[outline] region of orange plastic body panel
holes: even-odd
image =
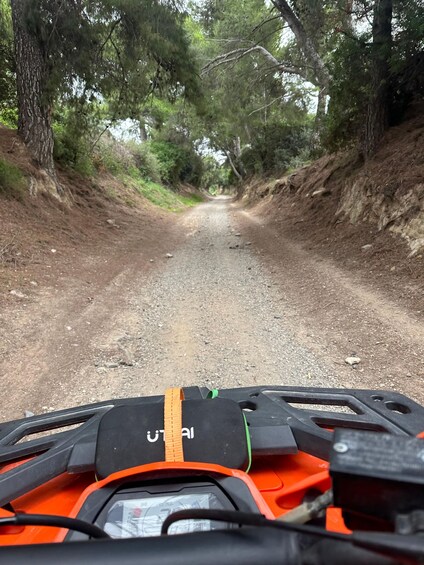
[[[13,502],[13,508],[19,512],[43,514],[51,514],[69,516],[70,512],[84,489],[94,480],[93,475],[63,475],[50,481],[44,485],[21,497]],[[56,528],[25,526],[27,527],[21,528],[17,532],[8,528],[0,528],[0,545],[47,543],[54,541],[60,530]],[[0,508],[0,517],[10,516],[10,513]]]
[[[232,476],[240,479],[248,486],[262,514],[271,519],[279,516],[299,505],[307,492],[311,489],[322,492],[330,488],[331,482],[328,472],[328,464],[320,459],[303,453],[269,458],[254,461],[249,475],[242,471],[211,464],[184,462],[161,462],[137,467],[115,473],[97,483],[92,473],[77,475],[63,475],[47,483],[13,502],[13,507],[18,511],[30,513],[52,514],[76,517],[84,502],[91,493],[117,481],[147,479],[184,475],[211,475]],[[26,526],[22,528],[0,528],[0,545],[45,543],[62,541],[68,530],[56,528]],[[327,510],[327,528],[334,531],[347,532],[340,511],[335,508]],[[10,515],[6,510],[0,509],[0,517]]]

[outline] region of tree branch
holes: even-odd
[[[296,39],[299,48],[314,70],[315,80],[317,84],[323,88],[328,88],[331,81],[331,76],[322,59],[311,40],[308,36],[302,23],[296,15],[286,0],[271,0],[273,4],[279,11],[284,20],[287,22]]]
[[[273,16],[263,20],[257,25],[253,28],[250,34],[251,35],[257,31],[262,27],[268,23],[277,19],[281,19],[279,18],[282,16],[278,15],[277,16]]]
[[[254,110],[248,114],[248,117],[262,110],[267,108],[273,104],[277,101],[282,100],[282,97],[277,97],[279,98],[276,98],[267,104],[262,106],[261,107]]]
[[[106,131],[110,129],[111,124],[107,124],[92,144],[89,151],[89,154],[92,154],[93,151],[99,141]]]
[[[107,36],[103,42],[100,46],[97,53],[98,57],[101,54],[104,48],[108,42],[111,38],[114,31],[118,24],[122,22],[122,18],[120,17],[112,23],[111,27]]]
[[[272,63],[276,70],[282,73],[288,73],[303,76],[298,68],[286,65],[280,62],[266,49],[262,46],[256,45],[250,48],[239,48],[218,56],[203,67],[202,74],[207,74],[221,65],[236,61],[238,61],[244,57],[256,51],[261,53],[266,59]]]
[[[57,9],[53,23],[52,28],[46,43],[46,51],[47,53],[53,34],[55,33],[58,21],[62,7],[64,3],[64,0],[62,0],[58,8]]]
[[[231,155],[229,151],[225,149],[225,153],[232,169],[235,175],[238,179],[240,181],[244,180],[243,179],[242,175],[240,173],[235,166],[235,165],[231,157]]]

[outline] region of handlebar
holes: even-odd
[[[63,565],[73,565],[77,563],[89,563],[93,565],[132,565],[145,563],[149,565],[185,565],[189,564],[216,565],[255,565],[262,563],[269,565],[355,565],[396,565],[400,562],[351,545],[341,541],[320,539],[299,533],[260,527],[245,527],[240,529],[213,531],[190,534],[121,540],[102,540],[21,546],[11,546],[0,548],[0,561],[17,565],[26,564],[30,562],[34,565],[59,562]]]

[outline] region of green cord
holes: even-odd
[[[249,429],[248,425],[247,420],[244,413],[242,412],[245,427],[246,439],[248,455],[248,464],[247,468],[245,472],[248,473],[250,470],[252,462],[252,458],[251,441]],[[208,392],[207,398],[212,399],[217,398],[219,393],[218,389],[213,389]]]
[[[248,425],[247,420],[244,414],[245,413],[242,413],[244,421],[245,426],[246,436],[248,455],[248,464],[247,468],[245,472],[247,473],[250,471],[252,460],[251,440]]]

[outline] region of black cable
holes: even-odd
[[[166,535],[171,525],[177,521],[189,519],[201,519],[224,522],[241,525],[270,527],[328,538],[340,541],[351,541],[351,536],[349,535],[329,531],[318,527],[295,524],[266,519],[263,515],[244,512],[225,510],[203,509],[188,509],[173,513],[166,518],[162,525],[161,534]]]
[[[91,523],[77,519],[62,516],[38,514],[25,514],[21,513],[8,517],[0,518],[0,526],[43,526],[60,528],[64,528],[80,532],[97,539],[110,539],[110,537],[105,531]]]
[[[263,515],[235,511],[204,509],[188,509],[173,513],[164,520],[162,527],[161,534],[166,535],[171,525],[177,521],[189,519],[201,519],[231,523],[241,525],[271,527],[303,534],[312,535],[331,540],[344,541],[374,553],[397,559],[399,563],[413,565],[424,562],[424,540],[418,536],[402,536],[397,534],[376,532],[355,532],[351,535],[328,531],[321,528],[266,519]]]

